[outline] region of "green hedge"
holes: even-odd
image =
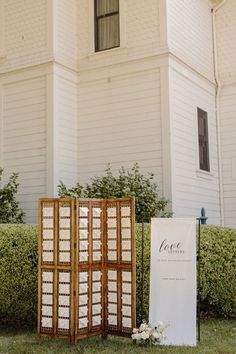
[[[223,228],[211,226],[205,226],[201,228],[202,232],[201,243],[201,270],[200,268],[201,278],[200,293],[201,297],[202,309],[207,311],[211,311],[227,317],[236,317],[236,229]]]
[[[0,323],[18,323],[27,325],[31,325],[35,324],[37,313],[37,227],[28,225],[0,225]],[[202,309],[227,317],[236,317],[236,278],[235,269],[236,247],[236,229],[230,229],[211,226],[203,226],[201,236],[201,286],[200,293],[201,295]],[[150,246],[150,225],[145,223],[144,234],[144,245],[143,249],[144,257],[144,264],[143,287],[142,284],[141,261],[142,247],[142,230],[141,225],[137,225],[136,229],[137,239],[137,318],[139,323],[142,317],[148,319],[149,293]],[[143,298],[143,315],[141,315],[142,300]]]
[[[6,322],[9,324],[31,325],[35,323],[37,312],[37,227],[28,225],[0,225],[0,323],[3,324]]]
[[[142,225],[137,223],[136,228],[136,251],[137,257],[136,262],[136,277],[137,281],[136,285],[137,287],[136,291],[137,295],[137,320],[138,324],[142,322],[142,319],[148,319],[149,305],[149,293],[150,271],[150,233],[151,229],[150,224],[144,224],[144,247],[142,247]],[[143,255],[143,266],[144,272],[142,272],[142,253]]]

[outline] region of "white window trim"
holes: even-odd
[[[205,171],[200,169],[196,170],[196,173],[197,177],[209,180],[213,179],[214,176],[212,172]]]
[[[95,52],[95,26],[94,19],[95,21],[94,10],[94,0],[89,0],[89,55],[106,55],[114,51],[119,51],[126,48],[126,1],[128,0],[119,0],[119,10],[120,30],[120,46],[118,47],[109,49],[102,51]]]
[[[4,7],[4,3],[2,0],[0,3],[0,59],[5,58],[6,54],[5,47],[5,24]]]

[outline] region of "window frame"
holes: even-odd
[[[94,50],[96,53],[105,51],[120,47],[121,40],[120,27],[120,0],[118,0],[118,11],[113,11],[113,12],[97,16],[97,0],[94,0]],[[110,17],[115,15],[118,15],[118,26],[119,40],[119,44],[116,46],[108,47],[110,48],[99,49],[98,32],[98,23],[100,19]]]
[[[207,173],[211,172],[210,156],[210,152],[209,141],[210,141],[209,136],[209,132],[208,115],[207,111],[205,111],[199,107],[197,107],[197,118],[198,138],[198,156],[199,164],[198,162],[199,170],[199,171]],[[200,135],[200,128],[199,130],[200,123],[200,119],[203,119],[204,123],[203,122],[204,125],[205,135]],[[203,148],[205,148],[206,156],[203,156],[203,160],[201,160],[201,149],[203,144],[204,144]],[[200,140],[202,139],[203,141]]]

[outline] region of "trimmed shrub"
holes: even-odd
[[[19,183],[18,182],[18,174],[14,173],[10,176],[10,177],[7,183],[2,187],[0,187],[0,224],[3,223],[12,223],[10,224],[19,223],[23,223],[23,219],[24,215],[23,211],[20,208],[19,203],[16,199],[16,195],[18,190]],[[2,179],[3,170],[1,167],[0,169],[0,185],[2,181]]]
[[[38,260],[37,251],[37,227],[28,225],[0,225],[0,323],[2,324],[25,325],[34,325],[37,315],[37,264]]]
[[[147,321],[149,314],[149,298],[150,276],[150,238],[151,228],[150,224],[144,224],[144,234],[143,236],[144,244],[142,244],[142,224],[136,224],[136,298],[137,314],[136,312],[138,326],[143,321],[141,320],[146,319]],[[142,254],[143,256],[143,265],[142,262]],[[143,271],[141,270],[143,266]]]
[[[37,311],[37,227],[28,225],[0,225],[0,323],[4,323],[26,325],[32,325],[36,323]],[[236,250],[236,229],[223,228],[212,226],[203,226],[201,236],[201,286],[200,290],[202,310],[227,317],[236,317],[236,309],[235,305],[236,301],[236,272],[235,268]],[[149,299],[150,248],[150,224],[144,224],[144,247],[142,247],[142,226],[137,223],[136,228],[137,250],[137,319],[139,324],[143,318],[148,319]],[[142,277],[142,251],[144,255],[144,261],[143,266],[144,272]],[[141,309],[143,306],[143,315],[141,315]]]
[[[139,165],[136,162],[130,170],[128,170],[123,167],[120,169],[117,176],[114,175],[110,166],[105,170],[105,174],[100,177],[97,176],[91,179],[91,183],[83,186],[78,182],[74,188],[67,188],[62,181],[58,187],[58,194],[61,198],[70,197],[101,198],[116,198],[134,196],[135,198],[135,206],[136,222],[150,222],[151,218],[156,216],[163,217],[170,217],[171,215],[166,209],[168,203],[165,199],[160,197],[158,187],[154,180],[154,174],[150,173],[144,176],[140,171]]]
[[[223,228],[212,226],[201,226],[201,245],[200,258],[201,256],[200,270],[201,282],[200,287],[201,305],[203,310],[208,311],[229,317],[236,317],[236,229]]]

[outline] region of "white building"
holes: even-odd
[[[171,201],[170,207],[175,216],[199,216],[201,206],[206,208],[210,223],[236,227],[236,1],[180,0],[97,0],[105,6],[96,8],[94,0],[0,0],[0,164],[5,170],[6,176],[14,171],[20,174],[19,200],[27,216],[26,222],[37,222],[37,199],[43,196],[56,196],[58,181],[62,179],[69,187],[77,181],[86,182],[91,177],[102,173],[109,161],[113,168],[130,167],[137,161],[144,171],[154,172],[162,194]],[[199,162],[199,147],[201,156]]]

